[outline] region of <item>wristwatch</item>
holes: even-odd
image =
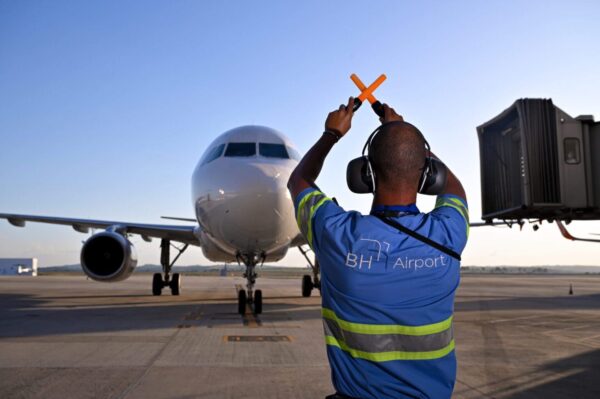
[[[335,140],[337,143],[342,136],[339,134],[331,130],[326,130],[322,133],[324,134],[332,136]]]

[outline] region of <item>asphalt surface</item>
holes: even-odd
[[[109,284],[96,283],[79,276],[0,277],[0,398],[321,398],[332,392],[320,317],[320,297],[301,298],[299,279],[258,279],[258,285],[264,292],[264,313],[258,317],[237,315],[236,285],[243,284],[243,279],[231,277],[185,277],[182,295],[176,298],[166,291],[159,297],[150,296],[151,275],[139,274],[124,282]],[[600,276],[507,276],[465,275],[456,301],[455,330],[459,368],[454,398],[600,398]],[[568,295],[572,283],[575,295]]]

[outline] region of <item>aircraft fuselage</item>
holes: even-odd
[[[293,144],[282,134],[270,128],[259,126],[243,126],[224,133],[210,144],[196,167],[192,179],[192,198],[196,217],[200,227],[198,235],[204,254],[209,260],[227,262],[236,260],[237,256],[256,257],[268,261],[276,261],[285,256],[292,240],[299,234],[295,219],[292,199],[286,186],[289,177],[298,162]]]

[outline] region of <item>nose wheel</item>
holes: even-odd
[[[246,314],[247,305],[251,305],[253,309],[254,314],[262,314],[262,290],[255,290],[253,294],[253,298],[249,298],[246,290],[240,289],[238,292],[238,312],[241,316]]]
[[[254,312],[256,314],[261,314],[262,312],[262,291],[257,289],[254,293],[254,298],[253,302]]]
[[[244,289],[240,289],[238,292],[238,313],[242,315],[244,315],[246,311],[247,299],[246,291]]]

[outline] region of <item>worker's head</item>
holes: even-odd
[[[417,193],[419,181],[422,175],[426,157],[426,151],[424,138],[420,131],[410,123],[402,122],[394,122],[383,126],[373,139],[369,152],[369,156],[376,179],[378,190],[387,189],[394,191],[399,189]]]

